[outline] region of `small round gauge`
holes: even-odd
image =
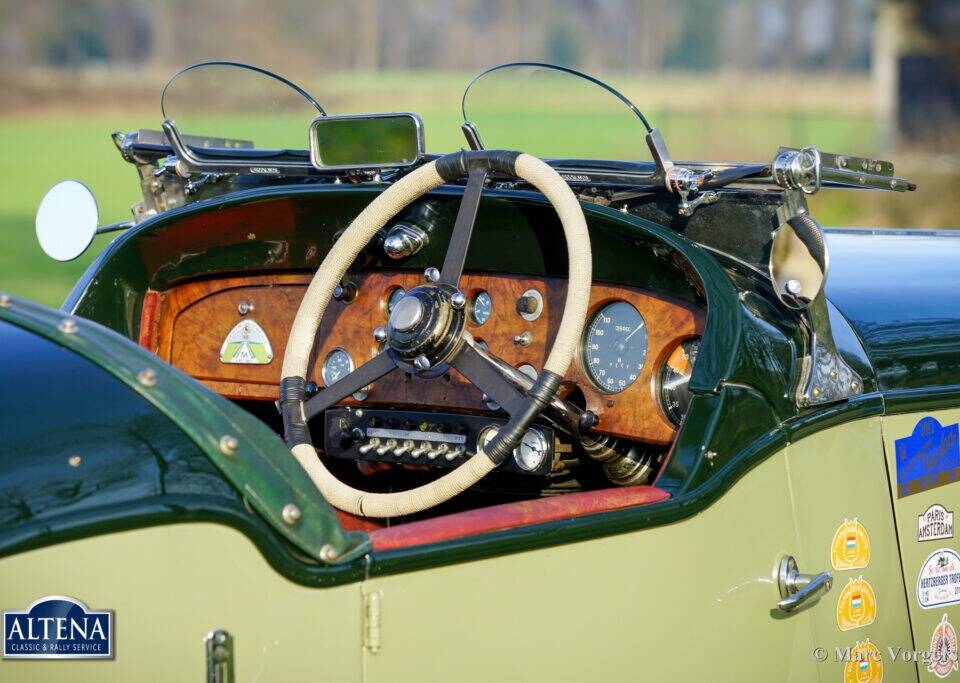
[[[395,306],[406,294],[405,290],[401,287],[395,287],[389,293],[385,301],[386,312],[388,317],[392,312]]]
[[[348,352],[341,348],[335,348],[329,352],[324,360],[322,367],[321,374],[324,384],[328,387],[341,379],[354,370],[354,365],[351,357]]]
[[[687,411],[691,400],[691,396],[688,385],[700,346],[701,338],[693,338],[684,341],[672,351],[661,370],[660,377],[660,397],[663,408],[667,415],[674,424],[679,425]]]
[[[548,452],[548,445],[544,436],[540,431],[534,428],[529,428],[523,436],[520,443],[514,452],[514,460],[519,467],[526,471],[532,472],[537,470],[541,467]]]
[[[622,392],[636,381],[644,364],[647,355],[648,339],[644,320],[635,307],[624,301],[617,301],[606,305],[597,312],[590,321],[584,343],[584,363],[589,377],[601,390],[612,393]]]
[[[477,325],[483,325],[489,318],[492,312],[492,300],[491,295],[487,292],[482,290],[474,295],[470,303],[469,315],[471,320]]]

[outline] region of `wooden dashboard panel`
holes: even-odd
[[[276,400],[281,366],[288,333],[311,275],[307,274],[276,274],[191,282],[163,292],[150,292],[144,306],[141,344],[219,393],[231,398]],[[590,315],[606,303],[622,299],[634,305],[646,321],[649,351],[638,380],[621,393],[611,394],[599,390],[588,377],[579,353],[567,374],[561,392],[582,391],[587,407],[600,416],[598,431],[655,443],[669,443],[675,430],[660,406],[657,382],[664,361],[680,341],[703,333],[704,313],[695,307],[630,287],[595,282],[592,288]],[[468,318],[467,329],[475,338],[487,343],[491,352],[516,367],[526,363],[541,369],[562,314],[567,280],[494,274],[465,274],[460,285],[469,299],[480,289],[488,291],[494,303],[489,320],[478,326]],[[320,372],[322,361],[331,350],[338,347],[348,351],[358,366],[378,351],[372,330],[387,323],[386,297],[397,286],[408,289],[423,283],[422,273],[373,272],[349,275],[359,288],[356,299],[350,305],[332,301],[322,320],[310,378],[323,387]],[[426,380],[396,371],[375,384],[364,404],[463,410],[485,410],[479,391],[454,372],[438,379]],[[267,365],[225,364],[219,360],[221,345],[232,328],[243,319],[255,320],[265,331],[273,348],[273,360]],[[516,312],[516,300],[528,289],[537,289],[544,298],[543,314],[531,323]],[[516,346],[514,337],[529,331],[530,346]],[[238,312],[242,301],[254,306],[245,316]]]

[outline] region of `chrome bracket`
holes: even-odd
[[[796,399],[799,407],[807,407],[841,401],[863,393],[863,379],[843,360],[836,347],[829,318],[828,304],[822,289],[808,309],[812,329],[809,354],[802,359],[800,378]]]
[[[232,683],[236,680],[234,669],[234,644],[232,635],[224,629],[215,629],[207,634],[204,639],[206,651],[206,683]]]

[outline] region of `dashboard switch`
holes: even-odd
[[[387,439],[383,444],[376,449],[377,454],[381,456],[394,449],[397,445],[396,439]]]
[[[362,454],[366,454],[372,450],[380,445],[380,439],[376,437],[372,437],[369,441],[358,448],[358,451]]]

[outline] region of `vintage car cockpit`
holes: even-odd
[[[465,152],[427,154],[423,123],[415,113],[333,116],[300,87],[270,72],[219,61],[188,67],[168,83],[163,96],[163,132],[115,133],[114,143],[139,172],[144,198],[134,208],[134,222],[95,230],[130,229],[107,249],[67,301],[66,308],[113,328],[276,429],[326,498],[359,527],[414,519],[514,502],[565,498],[573,512],[623,507],[695,488],[728,454],[710,438],[729,418],[733,393],[742,418],[765,426],[814,406],[856,397],[870,381],[859,349],[845,347],[847,325],[822,294],[828,259],[821,230],[806,209],[805,196],[829,185],[911,190],[887,162],[782,147],[769,163],[673,162],[661,134],[627,98],[599,81],[570,70],[539,64],[511,64],[489,70],[470,83],[463,100]],[[589,136],[544,139],[534,125],[507,124],[495,114],[495,103],[545,96],[550,87],[588,93],[597,103]],[[276,128],[253,116],[232,118],[236,135],[204,106],[204,93],[230,79],[247,112],[277,106]],[[615,136],[620,156],[590,154],[597,136]]]

